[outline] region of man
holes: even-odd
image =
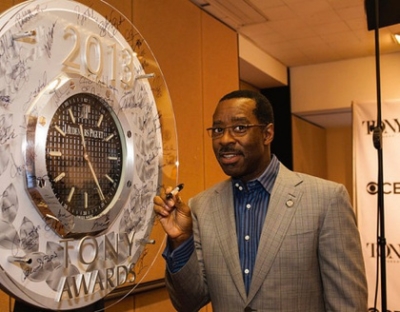
[[[241,90],[226,94],[219,102],[213,116],[213,125],[209,130],[215,155],[222,169],[230,178],[202,192],[190,200],[188,207],[177,195],[168,200],[164,193],[154,199],[154,210],[168,236],[168,242],[164,255],[167,262],[166,281],[172,302],[178,311],[197,311],[211,300],[213,312],[228,311],[294,311],[320,312],[325,311],[367,311],[367,287],[359,236],[348,194],[343,185],[291,171],[282,165],[271,152],[270,146],[274,136],[274,119],[271,105],[265,97],[256,92]]]

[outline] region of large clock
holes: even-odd
[[[162,184],[175,184],[177,171],[177,149],[173,111],[164,79],[150,48],[137,30],[123,14],[103,1],[95,1],[88,6],[75,1],[63,0],[31,0],[11,8],[0,16],[0,274],[1,288],[33,305],[53,310],[67,310],[85,306],[99,300],[120,285],[137,285],[137,265],[152,239],[150,235],[154,221],[153,200]]]
[[[95,217],[114,207],[114,199],[117,195],[126,158],[125,135],[117,118],[106,102],[98,96],[88,93],[79,93],[67,98],[56,111],[51,119],[47,133],[45,148],[45,163],[49,180],[53,191],[61,206],[73,215],[87,219]]]
[[[89,234],[96,234],[108,228],[124,207],[133,187],[135,150],[134,143],[135,124],[127,118],[132,118],[126,113],[131,110],[118,108],[118,98],[113,89],[94,82],[80,74],[63,72],[59,75],[41,91],[27,109],[26,120],[25,154],[27,190],[37,210],[60,237],[82,237]],[[153,124],[152,133],[147,139],[154,144],[154,150],[149,152],[158,153],[156,124]],[[153,178],[157,177],[157,168],[153,168]],[[144,173],[135,172],[140,176]],[[153,185],[158,183],[154,180]]]

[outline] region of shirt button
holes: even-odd
[[[249,269],[245,269],[244,272],[245,274],[249,274],[250,270]]]
[[[248,235],[247,236],[246,234],[245,239],[247,242],[250,238],[250,236]]]
[[[247,204],[246,207],[248,209],[252,208],[251,207],[251,204]]]

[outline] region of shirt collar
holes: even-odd
[[[271,161],[263,173],[257,178],[248,182],[247,181],[247,186],[245,187],[243,182],[238,179],[232,179],[232,184],[237,187],[235,188],[244,189],[248,189],[252,188],[253,185],[260,183],[269,194],[271,194],[274,183],[279,170],[279,164],[280,164],[276,156],[272,155]]]

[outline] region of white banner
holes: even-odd
[[[381,284],[382,278],[380,266],[377,225],[378,201],[378,150],[374,147],[372,129],[376,126],[377,114],[377,103],[353,103],[353,145],[354,167],[354,203],[357,213],[366,268],[369,291],[369,308],[374,307],[376,285],[377,279],[379,283],[377,303],[377,309],[381,311]],[[382,140],[384,195],[384,206],[386,247],[386,280],[387,290],[386,299],[388,311],[395,312],[400,311],[400,100],[383,102],[381,112],[383,128]],[[379,274],[377,277],[377,269]]]

